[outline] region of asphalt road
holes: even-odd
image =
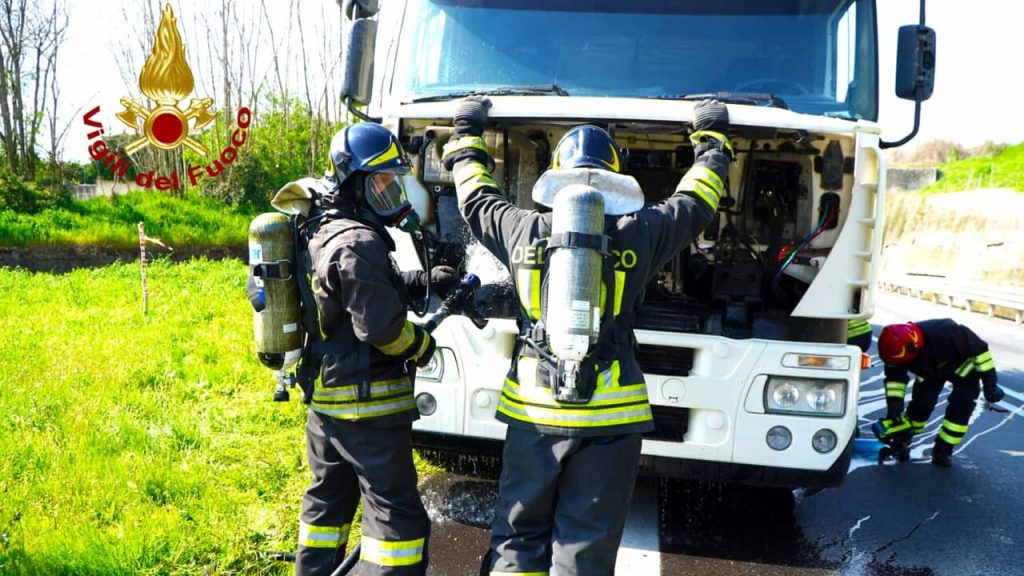
[[[1006,412],[986,411],[980,401],[965,441],[957,448],[951,470],[932,466],[928,455],[944,413],[946,388],[924,434],[915,441],[909,464],[878,464],[873,457],[856,455],[844,486],[812,493],[642,479],[636,490],[615,573],[625,576],[669,575],[790,576],[817,575],[860,576],[994,576],[1024,575],[1024,424],[1024,327],[895,295],[881,294],[873,320],[876,334],[887,323],[949,316],[969,326],[990,344],[1007,398],[997,406]],[[432,575],[474,575],[487,545],[487,529],[495,495],[495,483],[444,474],[427,480],[422,493],[434,522],[430,551]],[[876,358],[873,367],[863,373],[859,412],[865,435],[870,438],[869,424],[884,411],[883,377]]]

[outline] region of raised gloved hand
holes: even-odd
[[[989,385],[986,385],[983,390],[984,398],[991,404],[995,404],[1002,400],[1005,394],[1003,390],[996,384]]]
[[[732,145],[725,133],[730,128],[728,109],[725,104],[717,100],[706,99],[697,103],[694,108],[694,118],[693,123],[694,131],[690,138],[694,148],[695,158],[700,158],[701,155],[709,150],[719,150],[725,152],[730,159],[734,158]]]
[[[457,105],[453,118],[454,133],[453,139],[465,136],[482,136],[483,132],[488,120],[488,110],[491,105],[490,100],[483,96],[467,96]]]
[[[454,286],[458,284],[459,278],[454,268],[442,265],[431,268],[429,276],[432,291],[439,294],[442,298],[448,294]],[[427,277],[427,271],[405,271],[401,273],[409,296],[414,299],[420,299],[426,297]]]

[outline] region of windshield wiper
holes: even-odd
[[[569,96],[569,92],[554,83],[547,85],[537,85],[505,86],[497,88],[484,90],[470,90],[447,93],[447,94],[427,96],[413,99],[413,103],[450,100],[475,95],[495,96],[518,95],[546,95]]]
[[[705,93],[699,93],[675,95],[664,95],[652,96],[649,98],[692,101],[707,99],[716,99],[726,103],[770,106],[788,110],[788,105],[779,97],[770,93],[736,92],[709,92]]]

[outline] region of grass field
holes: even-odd
[[[291,574],[291,566],[260,558],[261,551],[295,549],[300,498],[308,479],[304,448],[304,408],[294,399],[288,404],[272,403],[273,373],[259,364],[252,353],[251,311],[244,290],[245,266],[240,261],[196,261],[180,264],[155,263],[149,267],[149,316],[142,317],[138,264],[123,264],[53,276],[0,268],[0,468],[0,574],[36,575]]]
[[[1024,142],[1007,148],[994,157],[982,156],[944,163],[938,167],[943,176],[937,182],[924,189],[925,192],[955,192],[985,188],[1007,188],[1024,192]]]
[[[85,201],[72,201],[67,207],[46,209],[36,214],[26,214],[0,210],[0,245],[16,246],[33,245],[103,245],[113,247],[130,247],[138,244],[137,224],[141,221],[145,223],[146,234],[170,245],[209,246],[241,246],[245,244],[248,225],[256,213],[243,209],[233,209],[217,201],[206,198],[176,198],[164,194],[135,192],[121,196],[95,198]]]

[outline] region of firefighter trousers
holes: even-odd
[[[547,574],[553,569],[560,576],[610,576],[614,574],[617,552],[621,539],[638,469],[642,439],[640,434],[578,438],[542,434],[534,431],[508,427],[504,446],[502,470],[489,551],[484,560],[482,574]]]
[[[978,377],[966,378],[955,377],[951,380],[952,390],[949,396],[944,419],[937,438],[955,446],[961,442],[968,428],[969,420],[980,392],[980,383]],[[912,390],[912,398],[907,408],[907,416],[915,433],[922,431],[937,403],[938,397],[945,384],[941,379],[919,379],[914,382]]]
[[[340,563],[346,550],[349,530],[361,493],[363,500],[360,573],[370,575],[405,576],[422,576],[426,571],[430,522],[417,491],[417,477],[412,455],[410,423],[387,428],[335,419],[309,410],[306,427],[308,462],[314,478],[303,497],[296,567],[296,576],[329,576]]]

